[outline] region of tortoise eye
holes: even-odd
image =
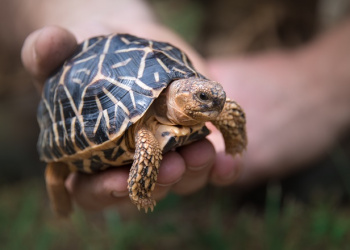
[[[199,99],[203,101],[208,101],[209,99],[209,97],[206,93],[202,92],[198,94]]]

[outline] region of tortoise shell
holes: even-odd
[[[112,34],[114,35],[95,37],[87,40],[80,44],[72,56],[64,64],[61,68],[46,81],[37,114],[40,130],[38,149],[41,159],[47,162],[58,161],[66,161],[79,170],[87,172],[105,167],[105,163],[116,165],[126,164],[130,156],[125,156],[123,161],[116,163],[116,159],[127,151],[123,137],[126,130],[143,116],[152,103],[169,84],[176,79],[195,77],[205,78],[193,68],[190,61],[183,51],[167,43],[148,40],[125,34]],[[204,137],[209,132],[202,128],[199,128]],[[103,151],[103,161],[98,151]]]

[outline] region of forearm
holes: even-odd
[[[106,0],[64,0],[60,1],[52,0],[32,0],[23,2],[18,10],[20,19],[15,22],[26,24],[18,31],[20,39],[23,39],[32,31],[47,25],[57,25],[67,29],[73,33],[77,38],[78,42],[90,37],[114,32],[123,33],[130,33],[134,35],[151,39],[169,42],[175,45],[185,51],[193,62],[196,68],[203,74],[207,75],[205,66],[201,57],[181,38],[173,32],[160,24],[157,23],[151,10],[147,4],[141,0],[124,0],[120,1]]]
[[[100,32],[100,26],[104,24],[109,25],[113,22],[120,25],[124,23],[136,23],[142,20],[147,23],[155,21],[151,12],[148,7],[143,1],[137,0],[123,0],[119,1],[107,0],[63,0],[59,1],[53,0],[30,0],[26,1],[14,0],[16,1],[8,0],[0,4],[2,10],[0,11],[2,15],[7,17],[9,26],[19,27],[13,31],[19,36],[26,36],[31,32],[46,25],[57,25],[66,28],[80,36],[87,32],[93,33],[96,28],[96,32]],[[85,31],[80,30],[84,26]]]
[[[141,22],[148,23],[154,23],[155,21],[151,11],[147,5],[142,0],[123,0],[119,1],[107,0],[63,0],[59,1],[53,0],[31,0],[37,3],[35,5],[31,4],[27,4],[26,8],[24,8],[25,14],[29,15],[29,19],[34,18],[33,25],[35,29],[39,28],[45,25],[58,25],[67,29],[76,34],[79,40],[85,39],[89,36],[94,35],[98,35],[110,28],[130,26],[136,25]]]
[[[320,92],[321,98],[318,99],[321,110],[318,112],[322,112],[325,120],[322,122],[328,123],[329,127],[336,132],[336,137],[345,130],[349,130],[350,126],[350,51],[349,47],[350,43],[350,19],[333,29],[323,34],[312,43],[300,51],[300,54],[303,62],[301,64],[307,72],[306,74],[313,85],[310,90]]]

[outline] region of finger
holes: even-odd
[[[67,187],[72,196],[81,207],[87,210],[100,210],[115,204],[120,205],[123,203],[131,203],[128,196],[127,181],[129,174],[129,167],[120,167],[118,168],[109,169],[92,175],[88,174],[75,173],[71,175],[67,181]],[[163,158],[160,168],[156,187],[153,193],[153,196],[157,201],[165,197],[169,191],[171,186],[179,180],[185,171],[185,165],[181,156],[175,152],[168,152]]]
[[[217,153],[217,155],[214,166],[210,174],[210,181],[215,185],[220,186],[224,186],[233,184],[237,179],[239,176],[241,172],[242,166],[242,164],[240,156],[233,157],[224,153],[225,152],[219,152],[221,153]]]
[[[186,165],[186,171],[180,182],[179,182],[173,186],[172,190],[176,193],[184,195],[192,193],[198,190],[207,184],[210,171],[214,163],[215,159],[215,150],[212,144],[208,140],[204,139],[205,140],[198,141],[191,144],[183,147],[178,150],[179,154],[183,157]]]
[[[207,124],[208,128],[213,132],[207,137],[213,144],[217,153],[214,165],[210,174],[210,182],[215,185],[220,186],[224,186],[229,185],[235,183],[238,177],[241,173],[242,165],[242,161],[240,156],[238,155],[233,158],[232,156],[225,153],[225,146],[224,139],[221,133],[211,124]],[[245,152],[242,153],[245,154]]]
[[[184,160],[180,154],[172,151],[165,154],[161,163],[159,170],[158,178],[155,190],[154,189],[153,197],[157,200],[164,198],[168,193],[173,185],[179,182],[182,178],[186,170],[186,168]]]
[[[125,202],[126,201],[130,202],[128,196],[127,184],[127,180],[129,175],[129,168],[117,167],[119,168],[113,168],[94,174],[89,174],[75,173],[71,174],[67,181],[66,185],[70,193],[79,206],[87,210],[100,210],[117,203]]]
[[[55,26],[47,26],[30,34],[25,41],[21,53],[22,60],[25,67],[38,83],[42,85],[46,78],[68,57],[72,54],[77,45],[75,37],[68,30]]]

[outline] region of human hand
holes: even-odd
[[[237,58],[222,58],[212,59],[208,63],[213,79],[222,83],[227,94],[237,101],[245,109],[247,122],[248,146],[239,163],[241,171],[234,183],[237,186],[249,186],[258,184],[263,181],[279,179],[308,166],[313,161],[321,157],[336,141],[349,123],[348,101],[349,97],[349,84],[344,82],[344,74],[340,74],[331,68],[343,68],[332,65],[331,56],[321,56],[330,46],[326,43],[324,48],[311,45],[302,50],[291,52],[275,51],[253,56],[249,56]],[[215,146],[217,152],[223,152],[221,144],[214,143],[221,138],[215,133],[209,137]],[[228,165],[214,166],[213,172],[229,168],[233,163],[228,162]],[[335,64],[346,65],[345,61],[350,59],[349,54]],[[222,179],[217,181],[213,179],[215,184],[223,184]],[[222,154],[218,154],[216,161],[220,161]],[[339,81],[341,77],[343,82]]]
[[[280,52],[268,53],[252,57],[224,59],[212,59],[208,63],[212,79],[221,82],[229,97],[237,101],[245,109],[247,121],[248,147],[241,158],[232,158],[224,154],[224,145],[220,134],[214,127],[209,139],[213,144],[206,140],[197,142],[165,155],[161,166],[157,185],[154,194],[156,200],[162,199],[170,190],[180,194],[190,194],[210,182],[216,185],[229,185],[234,183],[239,186],[254,185],[264,180],[278,178],[296,171],[323,154],[339,136],[342,128],[349,123],[348,103],[349,87],[348,81],[343,80],[345,89],[333,85],[340,82],[334,78],[337,74],[331,74],[317,63],[331,61],[329,54],[315,60],[314,55],[321,55],[324,48],[320,48],[310,53],[300,52],[292,53]],[[27,39],[22,52],[23,63],[41,87],[45,78],[72,53],[76,45],[75,37],[67,31],[56,27],[51,27],[34,33]],[[128,170],[123,168],[115,168],[93,175],[86,175],[77,173],[71,174],[67,182],[67,186],[71,194],[80,205],[87,209],[100,210],[110,205],[128,203],[126,184]],[[173,36],[170,40],[180,47],[185,46],[187,52],[193,60],[195,66],[204,74],[208,73],[202,60],[180,40]],[[336,56],[332,61],[342,65],[350,65],[343,62],[350,58],[346,53],[341,53],[344,59],[339,61]],[[139,30],[132,30],[138,35],[151,34],[138,26]],[[152,32],[152,36],[159,40],[166,40],[161,34]],[[341,76],[346,80],[348,71],[345,70]],[[338,46],[325,46],[331,48],[342,48]],[[345,52],[348,43],[344,43]]]

